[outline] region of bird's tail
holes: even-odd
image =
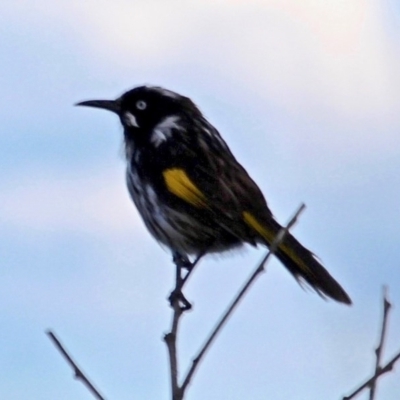
[[[305,281],[307,283],[322,296],[326,296],[343,303],[348,304],[352,303],[350,298],[345,291],[340,285],[321,264],[312,252],[307,249],[296,240],[289,232],[275,253],[278,258],[296,279]],[[267,245],[271,245],[281,227],[274,219],[270,218],[267,223],[262,224],[250,214],[245,213],[244,221],[262,236]]]

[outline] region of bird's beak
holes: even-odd
[[[119,99],[115,100],[92,100],[80,102],[75,104],[77,106],[86,106],[90,107],[99,108],[111,111],[117,114],[119,114],[121,108]]]

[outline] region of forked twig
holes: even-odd
[[[352,393],[348,396],[343,397],[343,400],[348,400],[352,399],[365,389],[371,386],[373,382],[379,378],[382,375],[392,370],[395,364],[400,358],[400,350],[386,365],[380,368],[377,374],[376,374],[366,381]]]
[[[164,339],[167,345],[170,363],[172,398],[174,400],[182,400],[186,390],[194,374],[198,367],[200,362],[236,307],[243,298],[258,276],[265,271],[265,265],[268,260],[276,251],[278,247],[284,239],[290,229],[296,222],[301,212],[305,209],[305,205],[302,204],[287,225],[279,231],[268,251],[249,278],[241,290],[237,294],[234,299],[212,331],[210,335],[196,357],[193,360],[190,368],[185,377],[181,386],[179,386],[178,379],[178,369],[176,343],[179,321],[183,311],[177,302],[173,302],[173,318],[171,332],[165,335]]]
[[[245,284],[235,297],[232,303],[227,309],[220,320],[216,325],[197,356],[193,359],[191,367],[186,376],[182,385],[183,394],[186,389],[201,360],[222,328],[225,324],[239,303],[260,274],[265,271],[265,265],[271,255],[273,255],[286,236],[290,229],[296,222],[299,216],[305,208],[304,204],[301,205],[295,214],[291,219],[287,225],[280,230],[270,247],[269,250],[258,265]]]
[[[360,393],[364,390],[370,388],[369,400],[373,400],[375,398],[376,388],[376,384],[379,378],[384,374],[391,371],[394,367],[395,363],[400,359],[400,351],[386,364],[382,367],[380,366],[382,355],[383,350],[386,338],[387,327],[389,312],[392,306],[387,297],[387,290],[388,289],[384,288],[383,293],[383,314],[381,331],[379,343],[375,351],[376,356],[375,367],[374,375],[368,379],[356,389],[349,395],[342,398],[342,400],[349,400],[354,398]]]
[[[184,262],[188,260],[182,261],[180,256],[174,257],[174,261],[176,268],[176,276],[175,287],[169,298],[171,306],[173,310],[173,315],[171,329],[169,333],[165,334],[164,339],[167,346],[170,366],[170,377],[172,396],[173,400],[178,400],[183,398],[181,389],[178,383],[178,362],[176,342],[180,319],[184,312],[190,309],[191,305],[186,299],[182,292],[183,287],[188,278],[203,255],[201,253],[194,261],[184,277],[181,272],[187,267]]]
[[[381,367],[380,364],[381,364],[382,352],[384,347],[386,336],[387,323],[389,314],[391,308],[391,304],[387,297],[387,287],[383,287],[383,314],[381,332],[378,346],[375,350],[376,360],[375,366],[375,370],[374,374],[377,375]],[[374,400],[375,398],[377,379],[372,382],[370,387],[370,391],[369,400]]]
[[[65,349],[56,336],[50,329],[46,333],[49,337],[53,343],[63,356],[71,367],[73,368],[74,372],[74,377],[82,382],[93,395],[93,396],[99,400],[105,400],[105,399],[94,386],[78,366],[69,354]]]

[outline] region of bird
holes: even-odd
[[[245,169],[237,160],[216,128],[208,121],[200,110],[190,98],[159,86],[143,85],[129,90],[114,100],[91,100],[79,102],[75,105],[105,109],[118,115],[123,128],[124,150],[126,161],[126,182],[130,196],[151,235],[160,243],[170,249],[175,260],[189,260],[190,255],[197,257],[211,253],[222,253],[248,244],[254,246],[263,245],[269,248],[282,227],[274,217],[260,189]],[[314,254],[300,243],[292,234],[288,233],[275,251],[275,255],[299,283],[305,284],[322,296],[349,305],[351,300],[347,293],[331,275]]]

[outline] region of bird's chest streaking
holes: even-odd
[[[147,228],[156,239],[173,250],[186,254],[197,254],[205,250],[211,251],[219,251],[239,245],[238,239],[222,228],[215,217],[207,207],[205,195],[196,186],[196,180],[195,169],[205,161],[200,158],[194,157],[186,148],[184,140],[176,141],[172,133],[159,130],[157,134],[157,140],[152,146],[138,147],[132,146],[128,159],[126,179],[129,192]]]

